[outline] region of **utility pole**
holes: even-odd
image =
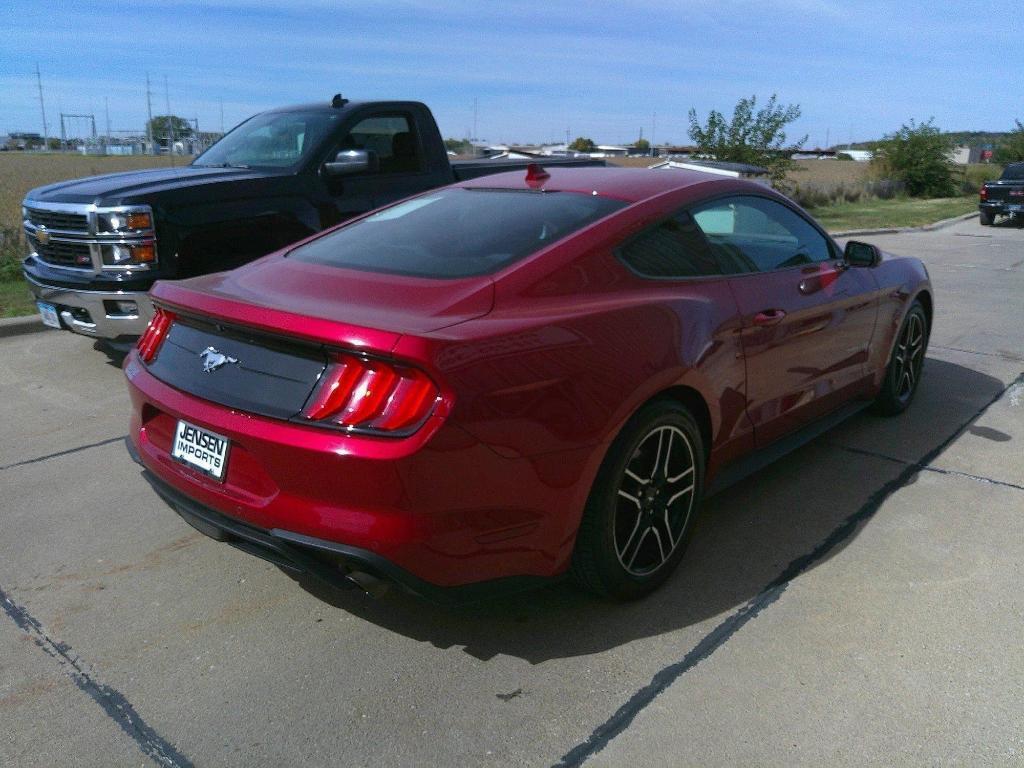
[[[154,139],[152,131],[152,118],[151,95],[151,91],[149,74],[147,72],[146,80],[147,113],[148,117],[146,129],[147,133],[147,142],[149,146],[149,150],[152,154],[155,148],[154,145]]]
[[[474,97],[473,102],[473,140],[478,140],[478,133],[477,129],[478,123],[478,99]]]
[[[103,144],[104,146],[104,154],[107,154],[106,148],[109,145],[111,129],[110,124],[108,96],[104,98],[105,105],[105,114],[106,130]]]
[[[221,97],[220,102],[220,132],[223,136],[224,132],[224,117],[223,100]]]
[[[826,134],[825,149],[829,149],[830,147],[830,128],[826,128]]]
[[[38,63],[37,62],[36,70],[38,91],[43,125],[43,136],[44,140],[43,147],[44,151],[48,150],[48,128],[46,119],[40,71]]]
[[[653,149],[655,145],[655,139],[656,117],[656,111],[652,113],[652,125],[650,142],[652,149],[652,157],[653,155]]]
[[[170,160],[170,164],[174,167],[174,129],[169,102],[169,90],[167,77],[165,74],[165,100],[167,115],[168,147],[168,153]]]

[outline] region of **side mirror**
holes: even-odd
[[[857,241],[848,241],[845,247],[844,258],[849,265],[859,267],[872,267],[878,264],[881,260],[881,254],[877,246],[868,243]]]
[[[324,163],[323,170],[326,175],[333,176],[341,176],[367,172],[377,172],[379,168],[379,160],[376,152],[369,150],[344,150],[337,153],[333,160]]]

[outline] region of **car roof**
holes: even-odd
[[[478,177],[456,185],[464,188],[557,191],[599,195],[634,203],[666,193],[702,184],[713,183],[735,187],[741,180],[703,172],[678,169],[661,170],[607,166],[603,167],[559,167],[554,165],[543,170],[549,174],[548,178],[535,180],[528,179],[525,171],[519,170]],[[744,182],[752,188],[764,190],[765,186],[752,182]]]

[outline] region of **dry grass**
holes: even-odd
[[[168,156],[154,156],[100,157],[69,154],[41,154],[17,152],[2,152],[0,156],[0,230],[12,228],[16,230],[20,227],[20,205],[26,193],[34,187],[65,180],[122,171],[156,167],[166,167],[172,164]],[[179,166],[190,162],[191,158],[175,157],[174,162]]]

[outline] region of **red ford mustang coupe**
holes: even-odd
[[[259,556],[326,580],[371,588],[387,581],[437,599],[472,597],[487,588],[537,582],[570,573],[587,589],[616,598],[640,597],[664,581],[679,562],[702,497],[868,404],[893,415],[909,406],[920,377],[933,311],[932,291],[924,265],[851,241],[843,251],[800,207],[762,185],[693,172],[603,168],[531,169],[492,176],[432,191],[366,215],[233,271],[154,287],[155,318],[124,366],[133,404],[130,441],[153,487],[196,528]]]

